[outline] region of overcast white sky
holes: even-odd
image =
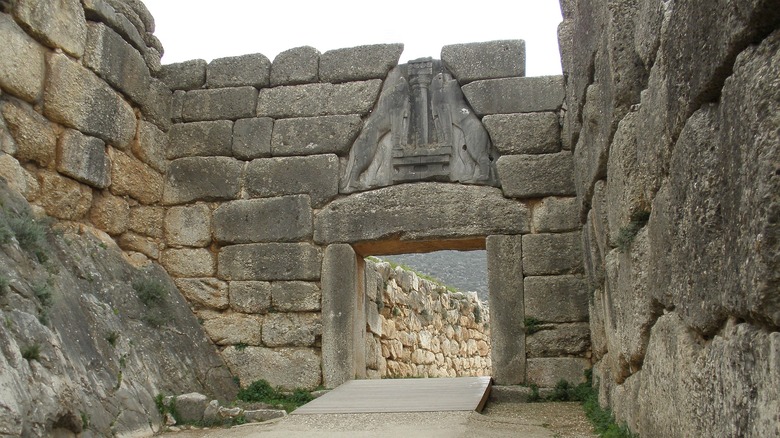
[[[427,1],[394,0],[383,2],[367,0],[297,0],[142,0],[155,18],[157,36],[165,47],[164,64],[194,59],[210,59],[261,52],[272,61],[278,53],[291,48],[307,45],[315,47],[321,52],[334,49],[381,43],[404,43],[405,47],[401,62],[427,56],[439,58],[442,45],[505,39],[522,39],[526,41],[526,75],[533,76],[561,74],[561,68],[557,40],[557,25],[562,20],[558,0],[517,0]]]

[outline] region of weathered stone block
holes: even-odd
[[[254,116],[257,102],[258,92],[254,87],[245,86],[233,88],[188,91],[184,97],[182,112],[182,119],[187,122],[194,121],[221,120],[232,120]]]
[[[288,157],[252,160],[247,166],[245,188],[251,197],[261,197],[280,196],[294,194],[308,194],[314,207],[320,206],[336,196],[338,192],[339,164],[337,155],[330,154],[302,157]]]
[[[525,276],[542,275],[556,275],[582,272],[583,268],[580,231],[558,234],[529,234],[523,236],[523,268]]]
[[[132,144],[131,150],[134,155],[157,171],[164,174],[167,171],[168,163],[165,157],[165,151],[167,150],[169,138],[167,133],[163,132],[154,124],[141,120],[138,124],[138,140]]]
[[[140,18],[136,18],[137,14],[129,8],[126,3],[111,0],[110,4],[103,0],[82,0],[85,15],[88,20],[105,23],[118,33],[128,42],[141,52],[147,49],[146,44],[141,34],[145,32]]]
[[[165,218],[165,231],[166,241],[169,245],[178,246],[176,245],[199,247],[206,247],[211,241],[211,212],[208,206],[203,204],[199,204],[191,206],[172,207],[168,209]]]
[[[278,348],[274,349],[258,347],[247,347],[240,351],[234,347],[228,347],[221,354],[233,374],[238,376],[245,385],[257,380],[264,379],[273,387],[279,387],[291,391],[297,388],[312,390],[319,386],[322,381],[321,377],[320,356],[314,348]]]
[[[259,243],[228,246],[222,248],[218,256],[219,266],[219,278],[229,280],[319,280],[322,255],[320,249],[313,245],[305,243]]]
[[[36,202],[43,207],[48,215],[59,219],[68,220],[73,220],[82,218],[88,211],[92,203],[92,190],[70,179],[48,171],[42,171],[38,173],[38,179],[40,190]]]
[[[531,155],[507,155],[500,157],[497,161],[497,168],[504,195],[508,197],[523,198],[528,198],[550,196],[571,196],[576,194],[573,177],[574,165],[571,153],[565,151],[557,154]]]
[[[258,281],[231,281],[229,284],[229,300],[231,309],[238,312],[249,313],[267,313],[271,307],[271,291],[272,285],[277,283]]]
[[[396,66],[403,50],[403,44],[378,44],[331,50],[320,55],[319,68],[319,77],[322,82],[335,83],[373,79],[384,79],[389,71]]]
[[[525,315],[543,322],[579,322],[588,320],[588,292],[585,280],[580,275],[563,275],[559,276],[533,276],[524,278]]]
[[[195,423],[200,422],[203,418],[203,414],[209,402],[208,397],[202,394],[196,393],[189,393],[187,394],[183,394],[176,397],[175,406],[176,411],[182,421],[188,423]]]
[[[252,54],[214,59],[208,65],[206,71],[206,84],[207,88],[216,88],[250,86],[257,88],[269,87],[270,77],[271,63],[266,56],[258,53],[259,54]]]
[[[555,153],[561,150],[560,135],[561,130],[557,114],[550,112],[540,112],[542,113],[488,115],[481,120],[490,134],[493,144],[501,154],[544,154]]]
[[[326,248],[322,266],[322,313],[328,317],[323,320],[322,335],[322,360],[323,382],[326,387],[333,388],[356,377],[356,349],[363,349],[363,342],[357,345],[354,341],[356,329],[365,332],[365,324],[357,324],[356,317],[358,312],[362,312],[363,308],[356,293],[357,265],[355,252],[349,244],[333,244]]]
[[[206,73],[207,61],[200,59],[196,59],[178,63],[163,65],[161,68],[158,77],[172,90],[193,90],[198,89],[204,86],[206,79]]]
[[[178,277],[209,277],[215,275],[215,263],[214,256],[206,249],[193,249],[185,248],[183,249],[169,249],[164,251],[162,255],[161,262],[171,276]]]
[[[293,281],[285,282],[277,281],[270,284],[271,298],[273,307],[278,311],[295,312],[300,312],[319,311],[321,307],[321,292],[316,283],[308,282]]]
[[[232,151],[233,156],[239,159],[246,160],[250,160],[262,157],[269,157],[271,154],[271,141],[274,124],[273,119],[267,118],[251,118],[247,119],[240,119],[235,122],[233,128]]]
[[[262,327],[263,317],[256,315],[247,315],[239,313],[233,313],[199,312],[198,315],[204,320],[203,327],[207,334],[213,342],[219,345],[230,345],[243,344],[255,346],[262,346]],[[259,363],[253,363],[254,367],[260,365]]]
[[[46,168],[55,159],[57,135],[52,124],[28,106],[17,101],[7,101],[0,106],[0,110],[16,147],[14,154],[17,159],[24,161],[29,160],[34,161]]]
[[[322,325],[319,314],[311,313],[273,313],[266,316],[263,321],[262,335],[263,343],[269,347],[292,346],[313,346],[315,342],[316,337],[321,335]]]
[[[275,118],[310,117],[327,115],[356,114],[364,115],[369,113],[376,101],[382,84],[380,79],[366,81],[337,84],[310,84],[294,86],[284,86],[260,90],[257,105],[257,115]]]
[[[233,122],[226,120],[210,121],[176,124],[171,128],[169,136],[169,144],[165,154],[167,159],[172,160],[177,158],[197,156],[232,156],[232,140]]]
[[[31,103],[38,101],[43,89],[46,72],[45,54],[46,50],[22,30],[8,14],[0,14],[0,40],[4,42],[0,47],[0,88]]]
[[[553,387],[561,380],[565,380],[571,384],[576,385],[585,381],[584,373],[586,369],[590,368],[589,359],[564,357],[562,358],[529,358],[527,361],[527,378],[526,380],[528,384],[535,384],[541,387]]]
[[[116,195],[129,195],[144,204],[154,204],[160,200],[163,192],[163,177],[153,169],[142,162],[119,151],[109,148],[109,157],[111,161],[111,182],[110,191]]]
[[[49,72],[44,93],[44,115],[52,120],[90,135],[98,137],[117,148],[126,148],[135,135],[136,129],[136,119],[132,107],[104,82],[91,72],[62,54],[54,54],[49,57]]]
[[[151,77],[143,56],[120,36],[108,27],[101,23],[89,23],[88,26],[86,51],[83,59],[84,65],[92,70],[111,85],[125,94],[134,102],[138,104],[145,101],[145,97],[149,91]]]
[[[175,284],[187,299],[191,306],[198,308],[215,309],[219,310],[228,308],[229,303],[228,298],[228,283],[212,278],[188,278],[186,279],[176,279]]]
[[[244,200],[238,200],[223,204],[214,211],[214,237],[220,244],[275,242],[290,242],[303,240],[312,237],[312,214],[308,195],[296,195],[276,198]]]
[[[171,104],[171,121],[174,123],[179,123],[184,122],[182,118],[184,101],[186,96],[186,92],[182,90],[177,90],[172,93]]]
[[[57,170],[61,173],[96,188],[105,188],[111,183],[110,176],[110,163],[105,150],[105,143],[98,138],[86,136],[75,130],[68,129],[60,136],[57,161]]]
[[[152,78],[149,83],[149,88],[139,103],[142,113],[142,118],[155,124],[161,129],[167,131],[171,125],[171,120],[173,113],[173,94],[163,82],[157,79]]]
[[[534,206],[532,214],[532,228],[535,232],[540,233],[573,231],[580,228],[579,212],[577,198],[571,197],[562,198],[556,197],[543,198],[539,203]]]
[[[160,239],[163,235],[163,226],[165,214],[165,207],[139,206],[130,208],[130,213],[128,226],[130,230],[140,234]]]
[[[130,209],[128,204],[123,198],[114,196],[109,193],[103,193],[93,197],[93,204],[90,213],[90,219],[93,225],[111,235],[118,235],[124,233],[128,228]]]
[[[539,77],[491,79],[472,82],[463,86],[462,90],[469,103],[478,115],[519,113],[549,111],[556,111],[562,106],[564,95],[564,86],[562,76],[543,76]]]
[[[528,232],[528,211],[523,204],[504,198],[498,189],[484,186],[466,186],[437,183],[418,183],[387,187],[372,191],[355,194],[335,201],[324,208],[315,215],[315,241],[320,243],[355,242],[388,239],[414,240],[453,239],[500,234],[516,234]],[[419,211],[427,211],[424,216]]]
[[[121,248],[126,251],[139,253],[151,259],[157,260],[160,256],[160,248],[158,243],[154,239],[136,234],[131,232],[126,232],[120,236],[118,243]]]
[[[241,176],[244,163],[238,160],[227,157],[189,157],[175,160],[170,163],[162,201],[166,204],[179,204],[199,200],[209,201],[214,200],[228,200],[237,198],[239,193]]]
[[[6,181],[9,187],[19,192],[29,201],[33,200],[37,195],[39,188],[39,184],[35,176],[21,166],[18,160],[7,154],[0,153],[0,177]]]
[[[572,324],[558,324],[548,329],[544,329],[526,337],[526,353],[529,358],[571,356],[582,356],[587,352],[590,346],[590,331],[588,323],[574,323]]]
[[[319,68],[320,52],[315,48],[308,46],[304,46],[287,50],[278,54],[274,59],[271,69],[270,84],[273,87],[280,85],[292,85],[319,82]]]
[[[524,308],[523,275],[522,240],[521,236],[491,235],[486,240],[488,267],[489,301],[491,312],[490,318],[491,332],[491,355],[494,379],[500,385],[511,385],[524,383],[526,366],[525,341],[523,322]]]
[[[309,155],[335,153],[340,156],[348,154],[351,147],[361,130],[363,123],[359,115],[337,115],[320,117],[284,119],[277,122],[274,127],[271,151],[274,156],[291,155]]]
[[[84,53],[86,34],[86,22],[81,3],[77,0],[68,0],[53,2],[41,2],[33,0],[16,0],[14,7],[14,16],[34,35],[52,48],[60,48],[69,54],[77,58]]]
[[[441,60],[459,82],[463,84],[476,80],[515,77],[521,77],[525,75],[525,42],[521,40],[499,40],[495,41],[450,45],[444,46],[441,51]]]

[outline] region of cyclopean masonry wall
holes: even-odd
[[[567,88],[564,144],[573,146],[580,217],[585,224],[583,244],[590,287],[590,314],[595,376],[599,383],[602,403],[609,404],[618,418],[641,436],[780,436],[780,312],[778,224],[780,144],[778,114],[780,98],[780,12],[775,1],[672,1],[607,2],[562,0],[565,19],[559,29]]]
[[[366,377],[366,306],[363,256],[438,249],[488,249],[491,259],[491,297],[502,310],[493,312],[492,327],[494,376],[501,383],[532,382],[551,386],[560,378],[578,382],[589,365],[586,306],[570,151],[560,148],[559,112],[563,95],[561,77],[524,78],[524,43],[515,40],[444,47],[441,61],[424,59],[396,67],[401,45],[366,46],[320,53],[308,46],[289,50],[270,62],[261,54],[164,66],[160,76],[174,91],[174,121],[166,157],[171,160],[164,190],[166,246],[159,260],[174,277],[228,364],[245,384],[261,377],[283,387],[335,386],[348,379]],[[528,361],[523,326],[524,314],[550,324],[529,338]],[[543,298],[551,294],[571,304],[564,307]]]
[[[389,263],[365,261],[365,310],[368,333],[366,337],[366,377],[371,378],[398,377],[441,377],[482,376],[491,374],[489,312],[486,303],[481,302],[475,292],[451,292],[444,286],[419,277],[414,272],[406,270],[399,266],[394,268]]]

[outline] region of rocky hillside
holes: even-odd
[[[485,250],[469,251],[451,251],[447,250],[428,253],[407,254],[378,257],[384,260],[394,263],[408,266],[416,271],[440,280],[445,284],[461,291],[473,291],[477,292],[481,300],[486,301],[488,296],[487,273],[487,259]]]

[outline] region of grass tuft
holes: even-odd
[[[645,210],[639,210],[632,213],[628,224],[620,229],[615,243],[620,252],[625,253],[630,247],[639,231],[649,222],[650,212]]]
[[[314,399],[310,392],[298,388],[291,393],[286,393],[274,388],[265,380],[257,380],[247,387],[240,390],[237,397],[239,400],[247,402],[259,402],[282,407],[285,411],[290,412]]]
[[[21,353],[22,357],[28,361],[35,360],[40,360],[40,345],[36,343],[25,347],[21,349]]]
[[[536,318],[532,317],[525,317],[524,320],[525,331],[526,335],[531,335],[541,330],[542,330],[542,321]]]

